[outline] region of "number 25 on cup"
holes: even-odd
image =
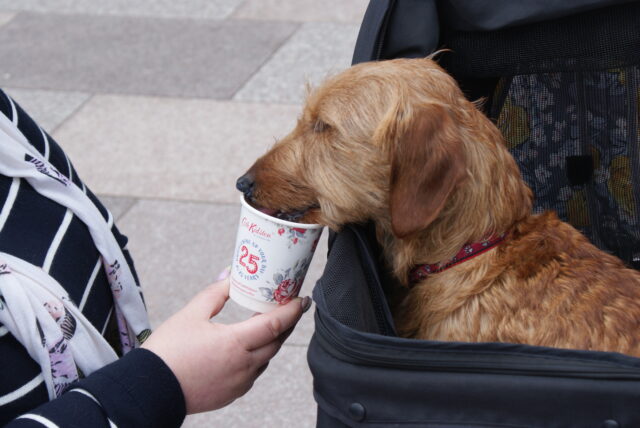
[[[260,257],[254,254],[250,254],[248,248],[244,244],[240,250],[239,264],[244,267],[249,274],[255,274],[258,270],[258,266],[257,261],[259,261]],[[248,261],[244,262],[247,258],[248,256]]]

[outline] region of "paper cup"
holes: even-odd
[[[321,234],[323,225],[294,223],[269,216],[250,206],[241,195],[241,208],[239,224],[231,270],[230,283],[230,297],[240,305],[257,312],[268,312],[289,301],[298,295]]]

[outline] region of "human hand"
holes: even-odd
[[[310,297],[298,298],[268,313],[256,315],[245,321],[228,325],[211,322],[210,318],[219,313],[228,298],[229,287],[228,278],[210,286],[198,294],[183,308],[157,328],[142,346],[160,357],[176,376],[182,389],[188,414],[218,409],[229,404],[249,390],[258,376],[263,372],[269,361],[278,351],[282,343],[311,303]]]

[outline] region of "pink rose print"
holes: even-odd
[[[298,293],[301,286],[301,281],[297,281],[292,279],[285,279],[280,283],[278,287],[274,292],[274,300],[280,304],[285,304],[290,301],[292,297],[293,297]]]
[[[297,261],[292,268],[275,273],[273,277],[273,283],[269,283],[271,287],[260,287],[259,289],[262,296],[267,302],[276,302],[280,304],[285,304],[298,294],[301,288],[307,270],[311,261],[311,256]]]

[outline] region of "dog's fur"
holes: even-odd
[[[305,222],[319,222],[337,230],[346,223],[374,220],[385,255],[399,283],[408,287],[408,274],[415,265],[446,262],[466,243],[475,242],[493,234],[507,233],[507,240],[498,247],[407,288],[405,297],[394,310],[398,331],[405,337],[453,341],[494,341],[620,352],[640,357],[640,273],[626,268],[620,260],[597,249],[573,227],[560,221],[553,212],[532,216],[532,193],[525,183],[498,130],[462,93],[453,79],[429,58],[359,64],[330,79],[310,94],[296,128],[255,163],[248,173],[255,183],[252,195],[256,205],[290,212],[311,207],[304,218]]]

